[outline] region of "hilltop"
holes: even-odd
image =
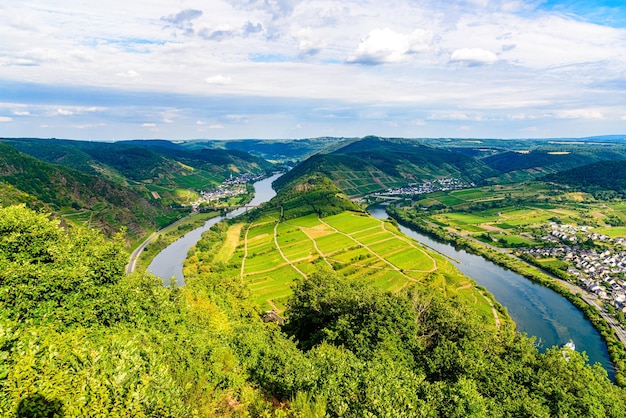
[[[352,142],[328,154],[316,154],[305,161],[289,172],[276,182],[278,188],[298,177],[308,174],[319,173],[329,178],[343,191],[350,196],[357,196],[394,187],[400,187],[439,177],[453,177],[468,181],[479,181],[497,173],[482,162],[468,156],[455,152],[426,145],[417,141],[400,139],[385,139],[377,137],[366,137],[360,140]]]

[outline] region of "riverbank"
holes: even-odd
[[[246,212],[250,208],[261,204],[269,200],[276,194],[271,186],[273,181],[277,179],[283,173],[276,173],[269,177],[254,183],[254,195],[248,194],[249,199],[245,207],[241,207],[221,215],[213,217],[192,230],[186,232],[176,240],[162,249],[153,257],[148,266],[147,269],[157,276],[163,278],[167,286],[173,277],[177,285],[184,285],[183,265],[190,248],[195,245],[200,238],[203,232],[222,220],[234,217]]]
[[[126,268],[126,273],[129,274],[136,270],[139,271],[145,271],[153,258],[163,249],[183,236],[188,232],[202,226],[206,221],[219,215],[216,210],[211,212],[194,212],[151,234],[132,252],[129,259],[129,263]]]
[[[588,298],[584,298],[584,292],[576,292],[572,284],[568,283],[549,275],[508,253],[488,247],[481,243],[475,242],[456,234],[452,234],[442,228],[431,225],[419,217],[410,217],[398,209],[389,208],[388,215],[398,222],[444,242],[450,243],[469,252],[483,257],[500,266],[523,276],[534,282],[554,291],[568,300],[583,313],[600,335],[606,344],[611,360],[616,370],[615,384],[626,386],[626,346],[616,332],[617,324],[609,322],[603,315],[599,307]]]

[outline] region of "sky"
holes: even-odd
[[[110,140],[146,138],[181,139],[289,138],[382,136],[387,137],[511,138],[576,137],[626,133],[626,6],[623,1],[505,0],[341,0],[105,0],[0,0],[0,137],[29,137]]]

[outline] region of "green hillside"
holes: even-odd
[[[277,210],[282,211],[282,219],[289,219],[312,214],[322,217],[340,213],[346,210],[361,210],[359,206],[353,202],[327,178],[319,174],[311,174],[296,178],[287,184],[281,183],[279,194],[263,206],[258,212],[263,212]],[[275,182],[274,187],[278,187]]]
[[[612,191],[618,193],[621,197],[626,196],[626,160],[621,160],[617,161],[603,161],[547,175],[543,180],[576,187],[588,192],[592,192]]]
[[[262,173],[272,168],[271,164],[262,159],[243,152],[212,149],[202,149],[191,151],[169,141],[127,141],[114,143],[87,141],[29,139],[3,139],[2,141],[31,156],[50,163],[64,165],[86,173],[101,176],[125,186],[130,186],[147,197],[160,199],[162,205],[185,204],[198,196],[197,192],[215,187],[231,175],[237,175],[241,173]]]
[[[565,145],[550,149],[537,149],[529,151],[506,151],[485,157],[482,161],[501,174],[491,182],[510,182],[526,180],[543,176],[548,174],[571,169],[604,160],[621,160],[626,158],[626,151],[621,147],[597,147],[589,146],[585,148],[577,145]]]
[[[425,180],[441,177],[453,177],[467,181],[479,181],[497,173],[479,161],[462,154],[428,146],[412,140],[393,140],[374,137],[368,137],[353,142],[329,154],[315,154],[279,179],[275,185],[280,187],[298,177],[309,174],[320,173],[329,178],[343,191],[350,196],[358,196],[388,188],[405,186],[411,183],[419,183]]]
[[[0,143],[0,183],[1,191],[0,204],[4,206],[15,203],[26,203],[31,207],[47,208],[58,214],[68,223],[82,223],[101,230],[108,234],[119,231],[121,226],[127,227],[130,239],[143,236],[146,230],[152,230],[171,221],[176,214],[170,210],[152,202],[130,189],[98,176],[84,173],[70,168],[41,161],[18,151],[6,144]]]

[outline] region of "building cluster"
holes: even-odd
[[[570,276],[576,278],[581,286],[622,312],[626,312],[626,238],[621,237],[613,239],[605,235],[592,232],[590,226],[576,226],[551,223],[549,234],[541,238],[545,241],[558,244],[548,248],[535,248],[521,250],[538,258],[555,258],[564,262],[569,266],[567,271]],[[591,248],[585,248],[577,244],[586,240],[606,243],[606,248],[599,250]]]
[[[410,195],[417,195],[430,193],[440,191],[446,191],[462,189],[471,187],[475,187],[475,184],[471,182],[468,183],[458,179],[450,177],[440,178],[432,180],[426,180],[420,184],[411,184],[407,186],[398,188],[393,188],[380,192],[374,193],[374,195],[385,196]]]
[[[262,174],[254,174],[246,173],[239,176],[235,177],[231,174],[229,178],[225,180],[222,184],[222,186],[237,185],[244,185],[247,183],[259,181],[266,176]]]
[[[232,175],[221,184],[214,189],[209,191],[201,191],[200,194],[201,197],[196,201],[192,203],[193,208],[198,208],[203,203],[217,202],[221,199],[226,199],[246,193],[246,184],[249,182],[254,182],[262,179],[265,175],[257,174],[251,174],[247,173],[236,177],[232,176]]]

